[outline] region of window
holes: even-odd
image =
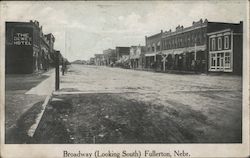
[[[222,38],[220,37],[218,37],[218,50],[221,50],[222,48]]]
[[[6,37],[7,35],[6,39],[6,43],[11,45],[12,43],[13,45],[13,30],[11,29],[7,29]]]
[[[148,52],[150,52],[150,47],[152,46],[148,46]]]
[[[210,54],[210,69],[215,69],[216,65],[216,54]]]
[[[210,53],[209,64],[210,62],[209,66],[209,70],[212,71],[217,71],[232,72],[232,66],[233,68],[232,61],[232,52],[221,52],[219,53]]]
[[[160,51],[160,42],[157,43],[156,51]]]
[[[229,49],[229,36],[225,36],[224,39],[224,47],[225,49]]]
[[[225,68],[230,68],[231,66],[231,56],[230,52],[225,52]]]
[[[212,41],[211,44],[211,49],[212,51],[215,50],[215,38],[212,38],[211,41]]]

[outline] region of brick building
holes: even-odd
[[[239,24],[231,24],[224,28],[224,29],[217,31],[208,33],[208,64],[208,71],[211,72],[231,72],[235,74],[242,74],[242,70],[243,42],[243,34],[242,36],[243,27],[242,22]]]
[[[159,66],[160,65],[156,63],[159,63],[160,58],[159,54],[160,54],[162,49],[161,48],[161,42],[163,33],[162,29],[161,32],[157,34],[150,36],[149,37],[145,36],[146,49],[145,60],[145,68],[148,69],[157,69]]]
[[[52,40],[50,45],[48,38],[44,35],[42,31],[42,27],[40,26],[38,21],[31,21],[29,22],[6,22],[6,44],[5,42],[6,48],[5,52],[6,60],[6,73],[32,73],[39,70],[46,70],[49,68],[49,64],[51,59],[49,53],[50,52],[52,53],[54,43],[55,39]]]
[[[202,18],[201,20],[192,23],[192,26],[184,28],[185,27],[178,25],[174,31],[171,30],[159,33],[149,37],[146,37],[146,41],[147,53],[145,54],[146,58],[146,68],[164,71],[169,70],[190,71],[203,72],[222,71],[222,68],[217,67],[213,68],[213,66],[209,68],[209,63],[212,64],[211,57],[215,58],[214,55],[208,55],[210,54],[215,54],[215,52],[211,52],[208,48],[209,46],[208,35],[214,36],[213,32],[219,32],[225,30],[232,30],[238,34],[242,31],[242,23],[237,24],[229,23],[213,22],[209,22],[206,18],[203,22]],[[237,49],[239,48],[237,55],[240,56],[233,56],[232,61],[235,57],[237,64],[242,63],[242,40],[238,40],[235,44]],[[231,72],[225,69],[223,72]],[[235,36],[235,38],[240,38],[239,35]],[[225,60],[223,55],[223,61]],[[238,72],[239,70],[234,69]],[[219,62],[215,63],[218,64]]]
[[[145,57],[146,47],[144,46],[140,46],[141,45],[137,46],[131,46],[130,49],[130,67],[133,69],[142,69],[144,67],[145,63]]]

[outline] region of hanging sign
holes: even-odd
[[[30,33],[16,33],[14,36],[14,40],[13,41],[14,45],[27,45],[27,46],[31,45],[31,38],[29,34]]]

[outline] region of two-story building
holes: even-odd
[[[162,29],[161,32],[154,35],[147,37],[146,35],[145,38],[146,49],[145,58],[145,68],[148,69],[156,69],[160,67],[162,65],[160,64],[161,56],[158,54],[160,54],[162,49],[161,46],[161,42],[163,33]]]
[[[54,48],[55,38],[53,34],[51,33],[45,35],[48,41],[49,47],[49,51],[50,61],[50,65],[53,66],[54,66],[54,59],[55,61],[54,57],[55,59]]]
[[[55,39],[54,38],[50,41],[47,36],[43,35],[42,27],[40,26],[38,21],[31,21],[29,22],[6,22],[6,43],[5,41],[6,49],[5,53],[6,61],[6,73],[32,73],[39,70],[46,70],[49,68],[49,64],[51,59],[49,54],[55,52],[53,47]]]
[[[133,69],[140,69],[144,68],[145,62],[145,57],[146,47],[144,46],[140,46],[141,45],[137,46],[131,46],[130,49],[130,67]]]
[[[42,28],[37,21],[32,21],[28,22],[6,22],[6,43],[5,41],[6,49],[5,53],[6,61],[6,73],[32,73],[35,71],[48,69],[49,52],[54,48],[49,47],[54,44],[49,45],[47,37],[43,35]],[[52,39],[52,43],[55,41]]]
[[[104,65],[109,66],[113,66],[115,63],[117,59],[116,52],[115,54],[115,49],[106,49],[108,50],[103,50],[104,60]]]
[[[191,26],[187,27],[180,26],[180,25],[176,27],[175,31],[171,31],[171,30],[159,33],[149,37],[146,37],[146,41],[147,53],[145,54],[146,58],[146,68],[150,68],[156,70],[160,70],[164,71],[169,70],[190,71],[203,72],[203,73],[220,71],[221,72],[240,72],[237,68],[241,66],[242,62],[242,23],[236,24],[230,23],[214,22],[210,22],[206,19],[203,21],[201,18],[198,22],[193,22]],[[231,68],[225,67],[229,59],[224,55],[228,56],[230,54]],[[224,45],[227,52],[231,49],[232,44],[232,50],[238,53],[229,53],[217,54],[218,53],[225,52]],[[233,32],[234,36],[230,36],[228,32],[229,32]],[[227,32],[226,34],[225,40],[224,37],[224,32]],[[235,63],[233,63],[233,59],[235,59]],[[235,44],[235,48],[233,47]]]
[[[241,22],[238,24],[229,24],[224,28],[218,31],[211,32],[207,34],[208,36],[208,67],[208,71],[211,72],[230,72],[236,74],[242,74],[242,69],[243,37],[242,35],[243,31],[243,23]]]
[[[197,22],[193,22],[192,26],[184,28],[183,26],[177,26],[175,31],[173,32],[170,30],[163,33],[162,38],[162,49],[161,54],[165,61],[164,63],[167,70],[169,69],[190,71],[190,70],[194,71],[198,70],[204,72],[205,72],[206,68],[206,39],[207,25],[208,21],[206,20],[203,22],[202,18],[201,20]]]

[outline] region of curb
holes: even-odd
[[[51,99],[52,97],[53,91],[52,94],[48,95],[45,100],[43,104],[42,103],[42,108],[41,112],[37,115],[35,123],[30,127],[27,133],[27,134],[29,137],[33,137],[38,126],[40,122],[45,110],[47,105]]]

